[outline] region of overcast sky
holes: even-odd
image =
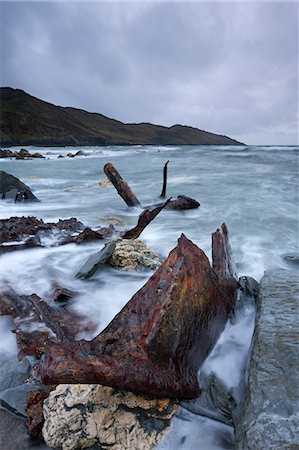
[[[30,94],[58,105],[78,107],[126,122],[150,122],[168,126],[178,123],[226,135],[250,144],[298,144],[298,3],[294,2],[168,3],[163,2],[131,3],[75,2],[23,2],[1,2],[1,85],[23,89]]]

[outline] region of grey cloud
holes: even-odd
[[[148,121],[168,125],[180,123],[228,135],[249,143],[274,144],[293,144],[297,142],[298,82],[298,5],[293,3],[165,3],[32,2],[2,2],[2,84],[21,88],[33,95],[57,104],[68,105],[99,112],[126,122]]]

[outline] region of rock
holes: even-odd
[[[85,279],[92,277],[99,269],[101,267],[106,263],[113,253],[115,249],[117,241],[113,240],[106,243],[104,247],[98,252],[90,256],[76,274],[75,276],[76,278]]]
[[[102,222],[111,224],[110,225],[110,226],[112,225],[125,226],[126,224],[126,223],[123,219],[113,216],[104,216],[106,217],[101,217],[100,220]],[[107,180],[110,182],[108,179]]]
[[[12,158],[16,156],[14,151],[13,153],[12,151],[7,149],[2,149],[1,147],[0,152],[0,158]]]
[[[228,425],[233,425],[233,420],[232,413],[236,406],[236,402],[234,398],[223,383],[213,374],[211,374],[208,380],[206,380],[207,387],[201,391],[200,396],[196,399],[180,402],[181,406],[195,414],[201,415],[219,421]]]
[[[31,366],[28,360],[25,358],[21,361],[14,359],[10,359],[5,361],[1,360],[0,375],[0,393],[8,389],[24,384],[30,373]]]
[[[16,201],[39,201],[31,191],[29,187],[27,186],[17,178],[12,175],[7,173],[4,171],[0,171],[0,194],[3,199],[8,199],[10,198]]]
[[[38,158],[45,158],[41,154],[36,152],[37,153],[30,154],[30,152],[26,149],[22,148],[19,152],[15,151],[15,152],[10,151],[12,150],[4,149],[0,149],[0,158],[14,158],[19,159]]]
[[[115,268],[123,270],[155,270],[159,268],[161,264],[160,258],[149,249],[142,241],[136,239],[134,240],[123,240],[117,244],[111,256],[108,260],[109,265]]]
[[[58,223],[44,223],[42,219],[38,219],[34,217],[10,217],[12,218],[0,220],[0,228],[1,230],[0,243],[7,243],[0,247],[0,251],[7,251],[11,250],[41,246],[41,238],[47,236],[54,231],[59,232],[57,238],[58,244],[73,242],[76,238],[70,234],[83,230],[85,227],[81,222],[74,218],[63,220],[59,220]],[[103,229],[103,236],[106,232],[106,229]],[[10,242],[14,243],[11,245],[6,245]],[[21,244],[14,244],[19,241]],[[57,242],[52,245],[58,245]],[[69,237],[65,238],[68,233]]]
[[[31,438],[36,438],[41,436],[42,428],[44,423],[43,408],[44,400],[47,399],[50,393],[55,387],[51,388],[44,387],[39,390],[27,393],[25,409],[26,415],[26,424],[29,434]]]
[[[240,288],[246,295],[251,296],[255,298],[257,298],[258,294],[259,285],[257,281],[253,278],[249,276],[243,276],[239,278],[239,284]]]
[[[76,218],[73,217],[69,219],[59,219],[59,220],[55,226],[59,229],[74,232],[83,230],[85,228],[84,224],[76,219]]]
[[[67,302],[75,296],[75,292],[56,283],[53,283],[53,293],[52,297],[55,302],[61,302],[63,303]]]
[[[0,410],[0,445],[3,450],[29,450],[30,444],[28,437],[24,418],[20,418],[6,411]]]
[[[60,447],[64,450],[71,450],[89,447],[96,443],[102,447],[114,450],[151,449],[162,439],[170,425],[170,419],[178,408],[174,402],[168,399],[152,399],[122,391],[116,391],[110,388],[99,385],[82,385],[60,385],[52,392],[44,403],[44,409],[45,423],[43,429],[43,436],[47,445],[51,447]]]
[[[183,195],[179,195],[175,200],[171,200],[167,205],[165,208],[167,209],[176,210],[184,210],[195,209],[199,207],[200,203],[196,201],[196,200],[189,197]]]
[[[94,331],[94,324],[84,317],[62,306],[58,307],[50,307],[48,304],[35,294],[28,296],[19,296],[11,290],[0,295],[0,315],[11,315],[17,328],[13,331],[17,336],[17,344],[21,351],[21,356],[32,355],[38,357],[45,353],[50,345],[56,342],[72,342],[78,333]]]
[[[299,444],[298,425],[299,416],[298,411],[299,396],[298,391],[298,377],[297,368],[299,363],[298,340],[298,331],[299,311],[298,307],[299,283],[297,272],[289,270],[277,270],[265,274],[261,282],[257,302],[257,315],[252,350],[248,372],[247,395],[245,407],[236,429],[237,448],[250,450],[263,449],[297,449]]]
[[[287,255],[283,258],[288,264],[294,268],[299,268],[299,255],[297,254],[293,254],[291,255]]]
[[[74,156],[87,156],[87,154],[82,150],[80,150],[76,152]]]
[[[140,290],[132,298],[106,328],[106,329],[91,341],[79,341],[70,345],[52,345],[42,361],[42,379],[46,384],[69,383],[99,383],[119,389],[161,397],[176,398],[195,398],[199,393],[197,374],[199,368],[215,344],[224,327],[235,302],[237,290],[237,282],[231,278],[220,277],[210,265],[207,256],[182,234],[178,241],[178,245],[170,253],[167,259]],[[223,252],[223,258],[227,258],[228,252]],[[223,266],[231,264],[223,262]]]
[[[104,235],[99,232],[94,231],[89,228],[85,228],[78,236],[74,237],[70,237],[63,241],[63,244],[69,243],[73,242],[77,244],[80,244],[93,241],[104,239]]]
[[[26,416],[25,407],[27,394],[33,391],[41,389],[39,385],[28,383],[26,383],[21,385],[6,389],[0,393],[0,405],[4,408],[13,413],[17,415]]]

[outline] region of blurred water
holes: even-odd
[[[112,162],[134,191],[140,202],[144,205],[159,201],[164,163],[169,159],[167,196],[177,197],[180,193],[194,198],[201,203],[200,209],[182,212],[162,211],[141,235],[142,240],[154,251],[165,257],[176,244],[177,239],[182,232],[210,256],[211,252],[211,233],[225,221],[230,232],[231,243],[239,275],[251,275],[259,281],[265,270],[284,267],[288,267],[283,259],[285,255],[299,252],[298,235],[298,147],[167,147],[136,146],[132,147],[86,147],[82,149],[86,155],[73,158],[58,158],[59,154],[76,153],[80,148],[49,148],[27,147],[29,151],[38,151],[48,159],[18,160],[1,160],[1,169],[18,177],[30,187],[41,202],[30,204],[18,204],[2,201],[0,214],[1,218],[31,215],[49,221],[73,217],[92,227],[106,226],[108,217],[114,216],[124,222],[123,228],[130,228],[134,226],[141,211],[137,208],[129,209],[118,195],[112,185],[102,188],[98,183],[104,178],[103,167],[105,163]],[[97,274],[89,281],[75,280],[74,275],[88,256],[102,247],[103,243],[92,243],[82,246],[71,244],[61,247],[25,250],[3,254],[0,263],[0,288],[9,285],[21,294],[30,294],[34,292],[45,299],[49,298],[51,282],[54,278],[66,287],[76,290],[79,294],[75,302],[75,308],[99,323],[95,334],[102,330],[129,299],[146,281],[152,273],[130,274],[109,269]],[[237,327],[229,326],[207,364],[206,368],[223,375],[224,380],[236,378],[234,384],[238,383],[240,370],[250,343],[253,324],[252,311],[245,315]],[[230,448],[231,430],[227,431],[226,427],[205,421],[205,426],[198,423],[206,419],[183,420],[178,418],[174,420],[178,446],[183,450],[191,449],[206,450]],[[0,341],[5,339],[6,351],[15,352],[15,342],[7,337],[8,322],[0,331]],[[199,426],[209,430],[200,444],[198,435],[190,440],[190,435]],[[242,333],[241,352],[236,352],[230,340],[236,342]],[[172,433],[163,448],[174,449]]]

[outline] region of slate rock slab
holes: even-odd
[[[251,450],[263,449],[288,450],[299,449],[299,415],[298,411],[299,399],[299,387],[297,370],[299,363],[299,346],[298,333],[299,311],[298,305],[299,299],[299,284],[298,273],[294,270],[277,270],[265,274],[261,282],[257,302],[257,313],[252,352],[249,367],[246,404],[242,416],[236,429],[237,448]]]

